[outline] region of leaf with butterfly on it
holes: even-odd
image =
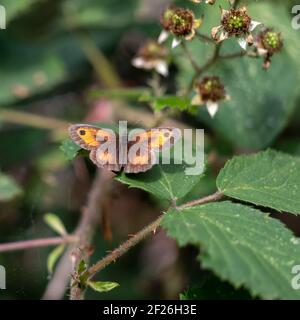
[[[190,167],[184,163],[180,165],[172,164],[158,164],[154,166],[151,170],[144,173],[140,173],[136,175],[130,174],[126,174],[123,172],[115,178],[117,180],[132,187],[138,188],[151,193],[155,196],[160,199],[169,200],[177,200],[184,197],[189,191],[193,189],[203,177],[203,174],[195,175],[186,175],[185,170]]]

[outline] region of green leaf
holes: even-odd
[[[106,292],[110,291],[115,288],[119,286],[119,284],[115,282],[103,282],[97,281],[98,282],[88,281],[88,285],[94,290],[98,292]]]
[[[47,261],[47,265],[48,273],[51,275],[53,272],[54,267],[57,261],[62,254],[65,248],[65,245],[59,245],[61,246],[57,246],[53,251],[52,250],[48,256]]]
[[[220,103],[220,109],[212,120],[204,106],[199,107],[198,117],[236,146],[254,149],[261,149],[270,145],[287,124],[295,108],[299,92],[298,86],[300,73],[299,56],[300,49],[299,34],[291,28],[291,18],[288,11],[284,5],[278,3],[274,5],[270,2],[259,1],[254,3],[249,3],[249,13],[254,20],[262,21],[266,25],[281,31],[284,39],[284,50],[280,53],[273,56],[271,67],[267,72],[262,69],[262,59],[253,59],[246,57],[234,59],[228,59],[219,61],[202,76],[213,75],[219,76],[227,92],[232,100]],[[205,20],[200,32],[210,34],[211,27],[220,25],[220,11],[213,7],[205,6]],[[183,55],[178,55],[177,60],[180,68],[179,79],[181,86],[187,87],[194,73],[189,62]],[[205,60],[213,54],[212,46],[205,45],[199,41],[193,41],[188,45],[194,57],[205,57]],[[222,46],[221,54],[228,54],[241,51],[235,37],[224,42]],[[218,3],[227,9],[228,1],[221,1]]]
[[[219,174],[217,181],[217,186],[219,190],[226,195],[234,198],[282,211],[286,211],[296,214],[300,214],[300,159],[283,153],[272,150],[268,150],[254,155],[242,156],[235,157],[226,164]]]
[[[27,11],[29,11],[32,6],[33,5],[41,0],[28,0],[16,1],[6,0],[2,0],[1,3],[5,8],[6,9],[7,23],[11,20],[22,14]]]
[[[62,221],[61,220],[57,215],[50,213],[44,215],[44,220],[48,225],[48,226],[59,234],[63,236],[67,234],[67,232]]]
[[[179,109],[181,111],[187,110],[190,106],[190,99],[187,97],[167,96],[162,96],[164,97],[153,98],[149,98],[147,101],[151,103],[153,108],[158,111],[162,110],[168,107],[175,109]]]
[[[90,98],[95,98],[104,97],[114,99],[123,99],[134,100],[138,100],[143,97],[148,97],[149,94],[150,96],[150,90],[147,88],[120,88],[116,89],[98,89],[92,90],[88,93]]]
[[[44,52],[41,48],[37,48],[29,45],[27,47],[23,46],[24,47],[8,44],[6,50],[6,54],[0,62],[0,71],[3,78],[1,87],[0,88],[0,104],[8,104],[28,98],[40,93],[44,93],[61,83],[66,79],[66,73],[65,66],[59,56],[54,53],[52,54]],[[20,55],[24,56],[24,59],[19,59]]]
[[[11,200],[18,196],[22,193],[22,189],[21,188],[14,179],[11,178],[11,177],[0,172],[0,202],[10,201]]]
[[[151,193],[157,197],[161,199],[171,200],[175,200],[179,199],[183,197],[199,182],[203,175],[186,175],[185,170],[189,167],[185,164],[179,165],[172,164],[168,165],[157,164],[150,170],[144,173],[134,174],[126,174],[123,172],[115,178],[117,180],[132,187],[139,188]]]
[[[64,11],[72,15],[72,22],[75,28],[76,27],[86,28],[91,27],[102,27],[110,30],[116,28],[120,28],[125,27],[134,21],[134,14],[136,9],[138,8],[136,0],[128,0],[123,3],[118,0],[88,0],[84,1],[80,0],[66,0],[64,4]]]
[[[79,275],[83,274],[87,269],[87,265],[84,259],[82,259],[79,263],[78,265],[77,272]]]
[[[266,299],[300,299],[300,291],[292,288],[291,282],[293,278],[292,267],[300,262],[300,239],[295,238],[291,231],[286,228],[282,223],[257,210],[246,206],[225,201],[226,202],[213,203],[181,210],[180,212],[174,209],[170,210],[164,217],[162,224],[172,238],[176,239],[180,246],[191,244],[201,247],[201,253],[200,258],[202,266],[213,271],[224,280],[228,280],[236,287],[245,286],[253,296],[259,296]]]
[[[76,157],[81,149],[81,147],[76,144],[76,143],[69,139],[63,141],[60,147],[60,151],[61,149],[65,155],[67,159],[71,161],[72,160]]]
[[[199,277],[198,275],[196,283],[198,284],[188,288],[184,292],[180,293],[179,298],[181,300],[240,300],[251,299],[251,296],[248,291],[243,288],[237,289],[226,281],[221,281],[218,277],[207,271],[206,272],[203,271]]]

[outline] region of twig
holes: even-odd
[[[89,268],[86,274],[89,279],[91,278],[100,271],[110,264],[115,261],[126,253],[129,249],[133,247],[148,236],[158,228],[162,220],[163,216],[162,214],[153,222],[137,233],[132,237],[122,244],[120,246],[105,257]],[[185,204],[174,208],[181,209],[210,202],[220,200],[224,194],[217,192],[211,195]]]
[[[107,61],[107,60],[103,53],[99,49],[89,35],[83,32],[76,31],[76,34],[81,43],[81,47],[97,74],[99,79],[103,82],[104,86],[108,88],[117,88],[122,86],[121,82],[119,78],[114,69]]]
[[[206,35],[202,34],[197,31],[196,30],[196,35],[200,40],[214,44],[215,44],[215,40]]]
[[[199,72],[199,74],[205,72],[207,70],[218,60],[221,48],[221,43],[217,44],[216,44],[213,55],[212,56],[201,68]]]
[[[74,269],[81,258],[87,258],[87,248],[88,248],[96,227],[101,218],[101,205],[106,195],[106,189],[113,174],[105,170],[99,170],[97,173],[90,191],[87,206],[83,213],[77,228],[74,234],[79,239],[75,244],[71,245],[60,260],[58,265],[52,278],[48,285],[43,297],[46,300],[56,300],[62,298],[69,283],[69,275]],[[71,293],[72,299],[80,298],[82,292],[76,292],[74,287]],[[74,249],[77,254],[73,265],[72,266],[71,256],[74,255]]]
[[[195,73],[200,73],[201,71],[201,70],[191,53],[187,47],[184,41],[181,42],[181,48],[182,46],[184,53],[185,51],[186,56],[192,65],[194,69],[197,72]]]
[[[69,235],[65,237],[57,237],[47,238],[28,240],[9,243],[0,244],[0,252],[8,252],[13,251],[30,249],[40,247],[52,246],[60,244],[67,244],[76,242],[77,238],[75,236]]]
[[[195,200],[192,201],[176,207],[178,209],[182,209],[195,206],[214,201],[216,201],[220,200],[223,196],[224,195],[220,192],[217,192],[213,194],[203,198]]]
[[[246,56],[248,57],[255,58],[259,57],[257,53],[249,51],[250,52],[246,51],[242,51],[240,52],[224,55],[219,55],[218,59],[229,59],[238,58]]]
[[[1,107],[0,112],[0,119],[5,121],[7,122],[24,125],[38,128],[42,129],[59,130],[65,130],[68,126],[68,122],[67,122],[53,118],[47,117],[26,112],[21,111],[9,110]]]
[[[214,50],[212,57],[201,67],[197,70],[196,71],[188,87],[187,93],[189,93],[192,91],[194,84],[196,80],[200,75],[206,71],[218,60],[221,48],[221,44],[216,44]]]
[[[151,232],[155,232],[159,225],[162,219],[162,215],[153,222],[137,233],[130,238],[116,249],[109,254],[101,260],[95,264],[90,267],[87,272],[87,276],[90,278],[92,277],[101,270],[111,263],[116,261],[117,259],[123,255],[131,248],[147,237]]]

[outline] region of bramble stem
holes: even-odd
[[[0,244],[0,252],[9,252],[13,251],[30,249],[40,247],[53,246],[61,244],[67,244],[76,242],[77,238],[78,237],[74,236],[70,235],[71,236],[61,237],[57,237],[47,238],[28,240],[9,243]]]
[[[155,232],[159,226],[162,220],[163,216],[162,214],[153,222],[137,233],[122,244],[116,249],[110,253],[102,259],[90,267],[87,272],[87,275],[89,279],[102,270],[107,266],[125,254],[128,250],[136,245],[141,241],[151,234],[151,232]],[[175,206],[176,209],[181,209],[219,200],[223,197],[223,193],[217,192],[213,194],[203,198],[192,201],[180,206]]]
[[[182,47],[184,52],[186,55],[186,56],[190,62],[197,73],[200,73],[201,71],[201,70],[191,53],[187,47],[184,41],[181,42],[181,47]]]
[[[186,203],[182,205],[175,207],[178,209],[182,209],[195,206],[198,205],[204,204],[209,202],[216,201],[220,200],[223,196],[224,195],[220,192],[217,192],[213,194],[203,198],[194,200]]]
[[[120,257],[124,255],[128,250],[136,245],[154,231],[154,234],[156,230],[159,226],[162,219],[162,215],[153,222],[148,225],[140,231],[123,243],[120,246],[105,257],[90,267],[87,272],[88,277],[90,278],[103,269],[108,265],[113,262],[114,262]]]
[[[214,44],[215,44],[215,41],[213,39],[206,35],[202,34],[197,31],[196,34],[197,37],[202,41],[208,42]]]

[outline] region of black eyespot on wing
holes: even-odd
[[[170,135],[170,133],[169,132],[165,132],[164,135],[164,137],[168,138]]]
[[[84,130],[80,130],[79,133],[82,137],[83,136],[86,134],[86,131]]]

